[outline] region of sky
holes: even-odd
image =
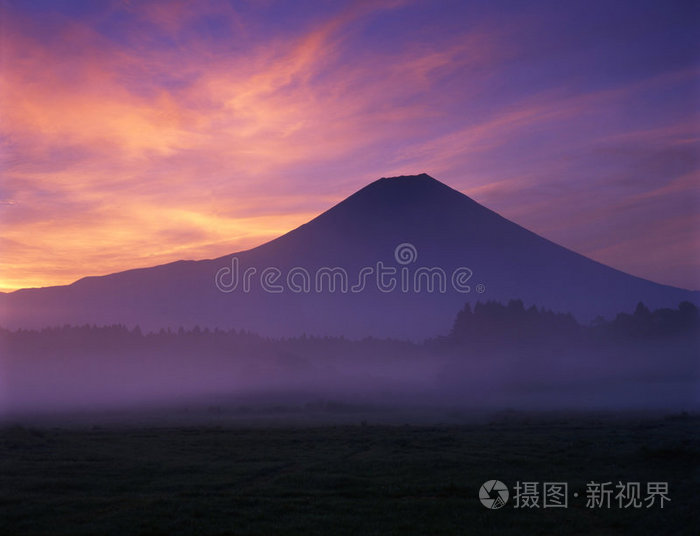
[[[215,258],[258,245],[305,222],[379,177],[426,172],[534,232],[601,262],[656,282],[700,289],[700,47],[700,7],[691,1],[423,1],[385,0],[352,2],[274,1],[123,1],[0,0],[0,290],[66,284],[81,278],[183,259]]]

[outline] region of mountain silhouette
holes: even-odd
[[[603,265],[545,239],[504,218],[426,174],[378,179],[307,223],[282,236],[253,249],[210,260],[176,262],[160,266],[80,279],[71,285],[20,290],[0,296],[0,324],[10,328],[73,324],[137,324],[148,330],[164,327],[195,326],[245,329],[272,336],[288,336],[301,334],[393,337],[417,339],[442,334],[466,301],[522,299],[526,303],[573,314],[584,323],[599,315],[608,316],[634,308],[641,300],[650,308],[675,307],[683,300],[700,303],[700,293],[654,283]],[[391,290],[376,283],[379,262],[383,269],[397,271],[384,279],[397,285]],[[248,290],[244,288],[243,271],[254,269]],[[342,291],[342,274],[326,269],[342,269],[347,276],[347,291]],[[267,288],[261,282],[261,275],[269,266]],[[328,288],[331,279],[338,284],[334,292]],[[429,280],[436,284],[431,293],[426,287]],[[370,267],[375,273],[361,275]],[[238,268],[238,280],[232,276]]]

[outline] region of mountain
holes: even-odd
[[[640,300],[652,308],[675,306],[684,300],[700,303],[700,293],[654,283],[600,264],[524,229],[426,174],[378,179],[304,225],[259,247],[212,260],[186,261],[77,280],[72,285],[20,290],[0,296],[0,324],[9,328],[72,324],[137,324],[148,330],[164,327],[195,326],[245,329],[273,336],[308,334],[393,337],[417,339],[445,333],[466,301],[522,299],[525,303],[573,313],[583,323],[599,315],[608,316],[633,309]],[[431,293],[426,287],[429,279],[436,285]],[[338,285],[334,292],[329,289],[331,279]],[[340,291],[345,280],[347,292]],[[247,269],[247,289],[243,274]]]

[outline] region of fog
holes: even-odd
[[[468,414],[509,409],[549,411],[570,410],[697,410],[700,405],[698,334],[696,323],[682,324],[678,310],[669,327],[639,333],[636,315],[619,316],[615,322],[584,328],[567,316],[527,311],[516,306],[462,312],[448,336],[419,343],[392,340],[309,337],[270,339],[244,332],[197,330],[145,334],[122,327],[67,327],[37,331],[1,331],[0,414],[4,421],[30,416],[58,418],[67,415],[122,411],[131,416],[152,412],[191,419],[193,415],[246,416],[273,413],[291,418],[311,412],[333,415],[335,419],[356,418],[357,411],[400,412],[402,419],[425,416],[425,411],[462,411]]]

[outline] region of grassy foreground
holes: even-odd
[[[67,535],[270,534],[473,534],[477,535],[568,534],[700,535],[700,466],[699,421],[690,415],[671,418],[531,417],[517,415],[480,424],[454,426],[358,425],[299,427],[246,427],[226,426],[71,428],[6,426],[0,432],[0,533],[15,535],[63,534]],[[513,508],[512,500],[500,510],[486,510],[478,500],[478,488],[488,479],[500,479],[512,489],[516,481],[566,481],[569,485],[569,508],[529,510]],[[585,484],[589,481],[668,481],[671,501],[662,509],[586,509]]]

